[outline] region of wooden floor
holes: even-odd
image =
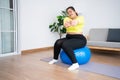
[[[40,59],[47,58],[53,55],[52,50],[46,50],[48,51],[44,51],[36,52],[32,54],[20,55],[5,57],[0,57],[0,80],[118,80],[118,79],[102,75],[85,71],[81,70],[77,71],[79,70],[72,71],[72,72],[67,70],[67,67],[65,67],[57,65],[50,65],[46,62],[42,61],[40,61]],[[92,52],[92,56],[91,61],[97,62],[100,63],[108,64],[113,65],[120,66],[120,54],[116,53],[112,53],[106,52],[107,53],[99,52]]]

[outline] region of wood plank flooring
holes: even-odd
[[[57,65],[50,65],[46,62],[42,61],[40,61],[40,59],[47,58],[53,55],[53,50],[51,49],[43,51],[32,53],[34,54],[19,55],[4,57],[0,57],[0,80],[118,80],[118,79],[102,75],[85,71],[81,70],[77,71],[79,70],[72,71],[72,72],[67,70],[67,67],[65,67]],[[102,53],[96,52],[92,52],[92,56],[91,61],[92,61],[100,63],[108,64],[113,65],[120,66],[120,54],[114,53],[105,52],[107,53],[100,52]]]

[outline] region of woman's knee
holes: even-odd
[[[56,41],[54,45],[61,46],[62,45],[62,41],[63,40],[60,39],[56,40]]]
[[[87,42],[87,40],[86,42],[85,40],[81,42],[80,46],[82,47],[86,46]]]
[[[62,45],[63,50],[65,50],[69,48],[70,48],[70,46],[68,42],[66,40]]]

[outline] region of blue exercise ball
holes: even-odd
[[[85,47],[77,49],[74,50],[74,53],[78,63],[80,64],[78,65],[84,64],[88,62],[89,62],[89,61],[91,57],[91,53],[90,49],[86,46]],[[69,58],[66,53],[62,50],[60,53],[60,58],[62,62],[68,64],[72,64],[71,60]]]

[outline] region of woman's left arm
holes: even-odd
[[[78,18],[71,21],[71,25],[75,26],[76,25],[80,24],[84,24],[84,16],[78,16]]]

